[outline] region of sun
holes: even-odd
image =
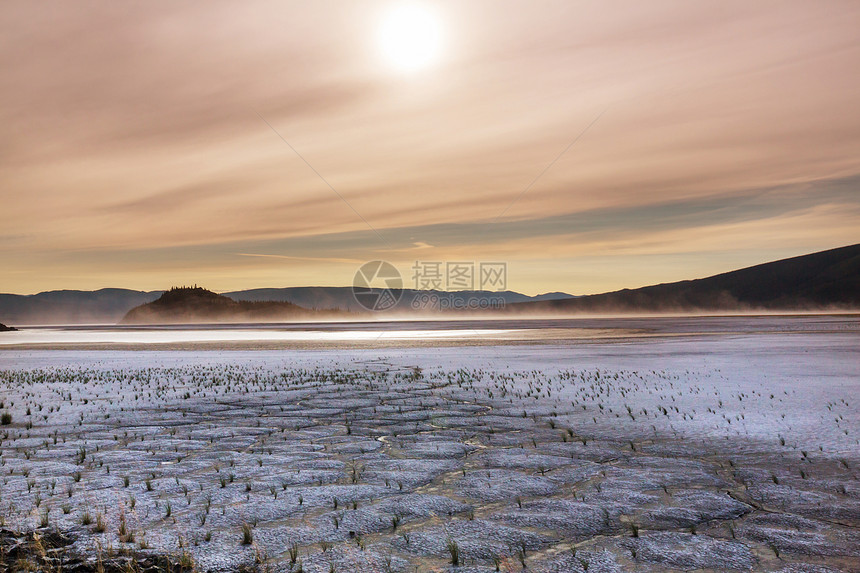
[[[441,50],[441,27],[437,14],[425,5],[414,3],[405,3],[394,7],[383,17],[379,31],[379,47],[382,55],[395,70],[403,72],[413,72],[428,67],[438,60]]]

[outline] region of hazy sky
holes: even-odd
[[[193,281],[218,291],[265,286],[348,285],[361,261],[388,259],[407,276],[414,261],[506,261],[509,288],[530,293],[558,290],[586,293],[702,276],[768,260],[860,242],[860,2],[848,2],[484,1],[420,2],[439,31],[439,52],[425,67],[403,72],[380,47],[380,30],[400,1],[314,2],[4,2],[0,18],[0,292],[29,293],[48,289],[117,287],[156,289]]]

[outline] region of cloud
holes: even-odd
[[[860,68],[860,5],[835,1],[825,10],[806,2],[577,2],[545,0],[529,6],[506,0],[438,4],[446,30],[445,59],[423,75],[396,76],[376,57],[374,31],[385,1],[289,4],[274,2],[149,3],[82,8],[64,3],[12,4],[0,14],[0,194],[2,235],[16,239],[0,242],[0,263],[17,277],[4,288],[18,291],[108,282],[123,252],[122,267],[141,274],[180,263],[240,287],[243,280],[294,281],[298,259],[287,274],[255,275],[227,259],[237,252],[307,258],[302,277],[328,283],[321,259],[363,260],[387,252],[461,253],[508,250],[512,258],[538,260],[534,247],[563,236],[597,248],[611,238],[648,244],[656,236],[671,237],[678,252],[703,229],[717,225],[744,225],[745,249],[764,255],[776,233],[789,242],[793,231],[755,223],[817,210],[815,236],[823,236],[856,214],[856,178],[860,171],[860,77],[851,71]],[[493,225],[488,224],[605,108],[607,114]],[[258,112],[337,190],[336,194],[257,117]],[[533,276],[558,285],[561,264],[548,264]],[[61,255],[69,275],[55,273]],[[362,217],[391,244],[374,237]],[[835,204],[846,206],[841,213],[820,209]],[[361,218],[338,198],[345,197]]]

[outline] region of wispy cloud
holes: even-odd
[[[574,291],[564,248],[590,249],[595,256],[613,257],[622,242],[670,258],[674,250],[679,273],[690,266],[685,247],[718,226],[742,234],[745,257],[765,259],[778,241],[800,252],[859,240],[845,229],[860,228],[857,193],[860,164],[860,74],[860,4],[839,0],[822,7],[808,2],[594,2],[486,0],[439,4],[446,33],[445,59],[430,71],[405,78],[391,74],[376,55],[374,29],[386,0],[303,3],[246,2],[103,4],[84,10],[67,3],[12,3],[0,13],[0,229],[0,264],[8,276],[5,290],[100,286],[141,280],[162,281],[180,271],[207,278],[218,288],[344,282],[354,261],[385,257],[502,255],[527,265],[529,283]],[[574,136],[607,107],[609,111],[565,154]],[[302,155],[296,156],[259,120],[258,112]],[[606,289],[627,286],[616,276],[604,279]],[[792,218],[795,227],[771,224]]]
[[[313,257],[293,256],[273,254],[247,253],[236,253],[236,255],[244,257],[256,257],[291,260],[298,261],[310,261],[325,262],[342,263],[357,264],[359,265],[365,262],[363,259],[355,259],[331,257]]]

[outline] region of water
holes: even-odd
[[[770,333],[793,334],[860,334],[860,315],[828,315],[772,316],[649,317],[610,317],[604,318],[449,320],[288,323],[139,326],[134,327],[111,325],[52,327],[26,327],[17,332],[0,333],[0,347],[128,347],[144,347],[152,345],[196,345],[252,348],[261,344],[266,348],[289,347],[308,343],[333,344],[365,343],[386,347],[389,343],[434,345],[442,341],[455,344],[560,343],[578,343],[588,341],[625,340],[672,337],[695,337],[719,335],[758,335]]]

